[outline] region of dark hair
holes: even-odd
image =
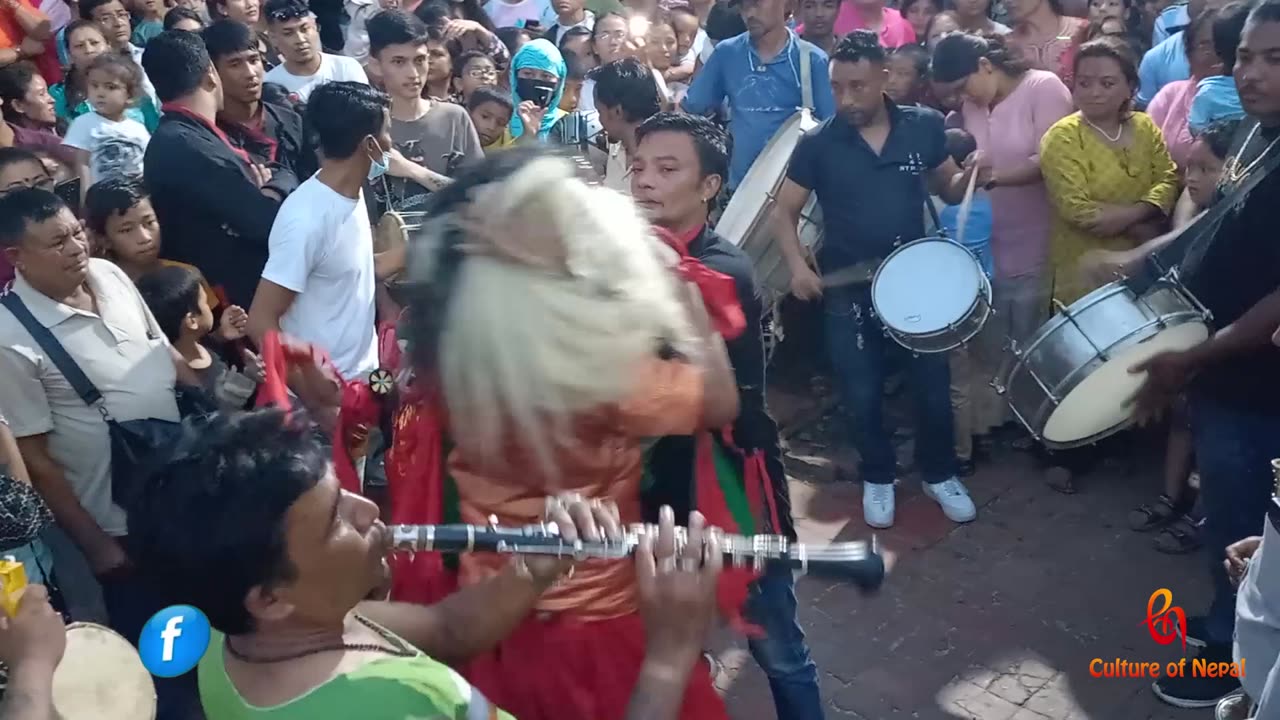
[[[480,86],[473,91],[467,103],[468,113],[485,103],[492,103],[501,106],[509,115],[514,112],[514,108],[510,92],[504,92],[497,88],[488,86]]]
[[[352,156],[359,148],[365,137],[380,135],[386,121],[386,111],[390,106],[390,100],[386,94],[362,82],[332,82],[320,86],[313,91],[306,105],[306,123],[314,132],[324,156],[333,159],[343,159]]]
[[[1280,1],[1274,0],[1263,0],[1252,7],[1247,19],[1253,22],[1280,22]]]
[[[1029,66],[1018,54],[1010,49],[1004,39],[998,36],[981,36],[963,33],[950,33],[940,38],[933,50],[931,65],[934,80],[941,83],[949,83],[958,81],[977,71],[980,59],[985,58],[995,68],[1012,77],[1019,77],[1027,71]]]
[[[114,176],[93,184],[85,193],[85,220],[91,230],[100,235],[105,235],[107,222],[111,216],[125,213],[144,199],[149,198],[149,193],[140,179],[127,176]]]
[[[651,134],[662,132],[680,133],[689,136],[695,148],[703,177],[719,175],[724,183],[728,181],[729,156],[729,136],[714,122],[704,117],[676,112],[660,112],[648,118],[636,128],[635,139],[638,144]]]
[[[44,169],[44,165],[39,156],[27,149],[18,147],[4,147],[0,149],[0,171],[3,171],[11,166],[26,162],[34,163],[39,165]]]
[[[244,603],[251,588],[287,583],[297,572],[288,559],[286,533],[288,509],[325,477],[332,452],[305,416],[274,409],[249,412],[219,413],[187,419],[169,459],[147,478],[146,487],[130,519],[130,548],[143,572],[162,580],[170,600],[199,607],[217,630],[226,634],[242,634],[253,630],[253,620]]]
[[[445,23],[450,18],[449,9],[445,3],[438,0],[428,0],[419,4],[414,11],[414,15],[425,24],[432,27],[437,27]]]
[[[21,125],[23,117],[13,104],[16,102],[22,102],[25,98],[35,77],[39,76],[39,70],[27,60],[0,67],[0,98],[3,102],[3,118]]]
[[[142,69],[131,58],[119,53],[111,52],[106,52],[94,58],[85,71],[86,78],[95,71],[105,73],[111,78],[122,83],[126,86],[130,98],[136,98],[141,95],[144,77]]]
[[[417,46],[423,45],[427,42],[428,28],[420,19],[406,12],[398,10],[384,10],[372,16],[366,23],[371,55],[377,57],[387,46],[402,44]]]
[[[906,44],[890,50],[888,54],[888,58],[905,58],[911,62],[919,78],[923,81],[928,81],[930,77],[930,60],[928,52],[923,46],[915,44]]]
[[[438,0],[429,0],[420,4],[413,12],[427,27],[439,28],[452,17],[451,8],[455,5],[461,8],[462,14],[466,19],[479,23],[484,29],[491,33],[496,33],[498,29],[494,25],[491,19],[477,0],[456,0],[450,3],[442,2]]]
[[[82,20],[93,20],[93,11],[106,4],[114,0],[82,0],[79,4],[79,14]],[[127,7],[122,0],[118,0],[123,7]]]
[[[708,15],[705,27],[706,33],[710,41],[719,42],[737,36],[747,31],[745,22],[736,8],[729,7],[727,3],[716,2],[712,6]]]
[[[1210,123],[1196,134],[1196,140],[1204,142],[1213,154],[1220,159],[1226,159],[1231,148],[1233,140],[1241,121],[1237,120],[1217,120]]]
[[[900,4],[900,12],[905,17],[910,7],[920,2],[927,2],[935,7],[935,14],[943,11],[942,0],[903,0]],[[993,3],[988,3],[988,16],[993,15]],[[923,40],[923,38],[918,38],[918,40]]]
[[[566,80],[584,80],[589,72],[583,59],[576,53],[572,52],[562,51],[561,54],[566,66]]]
[[[308,4],[305,0],[266,0],[262,10],[268,24],[284,22],[310,17],[312,13]]]
[[[464,74],[466,66],[472,61],[478,59],[485,59],[492,62],[491,56],[486,52],[478,50],[470,50],[463,53],[454,60],[452,64],[455,77],[461,78]]]
[[[593,70],[589,76],[595,80],[595,99],[597,106],[619,107],[628,122],[639,122],[659,112],[661,108],[657,84],[649,66],[634,58],[623,58],[605,64]]]
[[[1196,39],[1207,28],[1211,34],[1209,39],[1213,39],[1212,33],[1218,16],[1218,10],[1214,8],[1207,8],[1196,16],[1192,18],[1183,31],[1184,47],[1185,53],[1189,61],[1195,49]],[[1215,55],[1217,54],[1216,41],[1215,42]]]
[[[202,29],[206,27],[206,23],[199,13],[187,7],[173,7],[166,14],[163,23],[163,30],[173,30],[176,24],[185,20],[192,21],[198,23]]]
[[[859,29],[851,32],[839,41],[831,54],[831,61],[836,62],[857,63],[865,59],[875,65],[883,65],[887,59],[886,51],[881,42],[877,32],[865,29]]]
[[[149,40],[143,54],[142,63],[159,99],[163,104],[185,96],[198,89],[212,63],[201,35],[181,31],[167,30]]]
[[[584,37],[591,39],[593,35],[593,30],[580,25],[577,25],[564,29],[561,33],[556,46],[562,50],[567,40],[574,38]]]
[[[945,146],[947,154],[959,165],[977,150],[977,143],[975,137],[966,130],[959,128],[947,128],[945,132]]]
[[[1079,46],[1073,64],[1073,74],[1078,75],[1080,63],[1084,60],[1090,58],[1109,58],[1119,65],[1122,73],[1132,89],[1136,91],[1139,85],[1137,61],[1132,50],[1126,43],[1111,37],[1102,37],[1085,43]]]
[[[1223,73],[1229,76],[1233,72],[1237,57],[1237,51],[1245,23],[1252,17],[1252,3],[1247,0],[1233,2],[1219,9],[1213,23],[1212,32],[1215,53],[1223,65]],[[1280,15],[1275,19],[1280,20]]]
[[[530,40],[535,39],[535,35],[529,30],[525,28],[511,27],[504,27],[498,29],[495,34],[507,49],[512,57],[517,53],[518,49],[517,44],[522,36],[526,37]]]
[[[71,38],[74,33],[86,28],[92,28],[101,36],[105,39],[103,32],[99,25],[94,21],[87,19],[77,19],[68,24],[62,34],[62,49],[69,54],[71,46]]]
[[[137,279],[136,286],[162,331],[171,342],[176,342],[180,336],[183,322],[188,315],[199,312],[199,297],[201,285],[201,276],[189,267],[173,265],[162,267],[147,273]]]
[[[252,29],[240,22],[229,19],[222,19],[214,22],[204,29],[201,34],[205,47],[212,62],[216,62],[228,56],[248,51],[258,51],[258,37]]]
[[[59,197],[50,191],[38,188],[20,188],[0,196],[0,247],[17,247],[23,240],[29,224],[43,222],[53,217],[69,206]]]

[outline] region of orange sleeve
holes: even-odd
[[[643,365],[637,377],[632,395],[617,408],[621,432],[633,437],[648,438],[670,435],[689,435],[700,429],[702,422],[704,390],[702,371],[691,363],[675,360],[661,360],[656,358]]]

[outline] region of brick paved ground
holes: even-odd
[[[1203,556],[1169,557],[1151,550],[1150,537],[1127,530],[1126,512],[1159,491],[1158,459],[1153,452],[1134,449],[1140,470],[1104,468],[1091,475],[1080,494],[1066,497],[1046,489],[1028,455],[1007,450],[982,467],[969,484],[980,511],[976,522],[960,528],[948,522],[934,503],[920,495],[916,479],[906,480],[899,488],[896,527],[878,534],[885,546],[902,554],[897,567],[879,596],[864,599],[851,589],[808,578],[799,581],[800,617],[820,671],[828,718],[887,719],[891,718],[1013,720],[1188,720],[1213,717],[1211,711],[1183,711],[1159,704],[1143,680],[1097,680],[1087,674],[1090,658],[1173,661],[1182,653],[1176,646],[1157,647],[1140,625],[1152,590],[1166,585],[1190,615],[1201,611],[1208,592]],[[789,460],[794,511],[803,541],[866,538],[870,531],[861,520],[860,485],[834,479],[833,465],[847,463],[848,453],[833,442],[834,430],[801,418],[806,404],[781,397],[772,401],[779,417],[812,429],[791,442],[791,452],[808,460]],[[719,685],[727,695],[732,716],[744,720],[774,718],[767,682],[740,642],[721,638]]]

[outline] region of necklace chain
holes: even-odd
[[[1251,144],[1260,127],[1260,123],[1255,124],[1234,156],[1229,160],[1225,169],[1226,183],[1233,186],[1250,173],[1271,151],[1280,140],[1280,136],[1272,140],[1261,153],[1242,169],[1240,165],[1240,160]]]
[[[241,661],[254,664],[271,664],[290,661],[318,653],[341,650],[369,652],[380,652],[397,657],[407,658],[419,655],[418,651],[363,617],[357,614],[355,620],[385,640],[392,647],[388,647],[375,643],[356,643],[338,642],[277,656],[257,657],[246,654],[236,649],[229,637],[224,644],[227,650],[232,656]]]
[[[1116,135],[1113,137],[1107,133],[1100,127],[1087,117],[1084,117],[1082,112],[1082,116],[1086,123],[1111,143],[1117,143],[1121,139],[1125,125],[1123,121],[1120,122]]]

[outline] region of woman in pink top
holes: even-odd
[[[1066,85],[1071,86],[1074,49],[1083,41],[1088,23],[1081,18],[1065,16],[1061,0],[1010,0],[1007,5],[1015,25],[1008,37],[1010,47],[1017,51],[1030,68],[1054,72]]]
[[[1185,170],[1194,139],[1189,128],[1189,118],[1192,102],[1196,94],[1198,81],[1206,77],[1223,74],[1223,66],[1215,50],[1212,29],[1219,12],[1212,8],[1208,8],[1193,19],[1184,31],[1185,45],[1191,71],[1190,79],[1171,82],[1159,90],[1146,110],[1162,133],[1171,156],[1180,170]]]
[[[840,38],[856,29],[870,29],[878,32],[882,44],[887,50],[917,42],[917,36],[913,27],[896,9],[885,7],[885,0],[843,0],[834,24],[835,34]],[[799,26],[796,31],[803,35],[803,26]]]
[[[993,289],[996,312],[989,324],[992,342],[1023,341],[1048,318],[1052,277],[1048,260],[1051,210],[1039,166],[1039,142],[1048,128],[1073,111],[1072,96],[1064,84],[1054,73],[1029,69],[998,36],[985,38],[964,34],[942,36],[932,54],[935,88],[938,97],[958,96],[964,99],[961,110],[965,129],[975,137],[983,162],[992,166],[992,182],[988,187],[994,215],[991,241],[994,269]]]

